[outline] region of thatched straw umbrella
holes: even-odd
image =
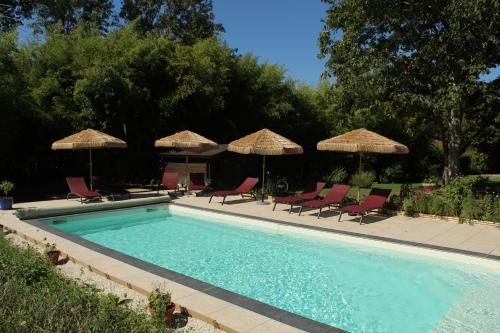
[[[174,148],[190,152],[194,152],[199,153],[214,148],[219,145],[213,141],[206,138],[194,132],[185,130],[157,140],[154,142],[155,147],[161,147]],[[187,182],[186,187],[187,193],[189,193],[189,181],[190,177],[189,172],[189,157],[186,153],[185,159],[186,171]]]
[[[317,147],[318,150],[322,150],[342,152],[361,153],[371,153],[394,154],[408,154],[409,150],[407,146],[376,133],[368,130],[364,128],[360,128],[329,139],[318,142]]]
[[[362,153],[400,154],[408,154],[409,150],[407,146],[364,128],[361,128],[318,142],[317,147],[318,150],[354,153],[359,153],[359,169],[361,169],[361,159]]]
[[[120,148],[126,148],[127,146],[126,142],[117,138],[93,129],[86,129],[64,138],[53,143],[51,147],[54,150],[66,149],[70,150],[89,149],[90,188],[93,189],[92,178],[92,150],[95,149]]]
[[[266,155],[278,155],[303,154],[303,148],[299,145],[282,136],[267,129],[263,129],[261,130],[229,143],[228,150],[234,152],[242,154],[255,154],[263,156],[262,173],[262,190],[261,188],[262,199],[261,204],[264,200],[265,169]]]
[[[364,128],[361,128],[318,142],[317,147],[318,150],[354,153],[359,153],[359,172],[362,168],[361,159],[362,161],[362,153],[400,154],[408,154],[409,150],[407,146]],[[358,192],[358,200],[359,198],[359,190]]]

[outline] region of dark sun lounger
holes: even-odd
[[[244,194],[248,194],[252,196],[256,199],[256,195],[250,192],[255,186],[259,181],[259,178],[253,178],[249,177],[245,179],[245,180],[241,185],[233,190],[225,190],[217,191],[210,193],[210,197],[209,202],[210,203],[213,197],[223,197],[222,204],[223,205],[227,196],[234,195],[241,195],[242,198],[244,198]]]
[[[338,222],[340,222],[343,213],[354,213],[361,216],[360,220],[360,224],[362,224],[363,216],[373,210],[382,208],[385,202],[391,193],[391,189],[372,189],[370,193],[363,202],[358,205],[352,205],[346,206],[341,208]]]
[[[311,200],[315,199],[320,193],[326,184],[327,183],[321,182],[317,182],[316,185],[316,190],[314,191],[308,192],[293,196],[280,197],[276,197],[274,200],[273,212],[275,209],[277,204],[289,204],[290,206],[289,212],[290,214],[292,210],[294,205],[304,201]]]
[[[72,196],[79,197],[81,202],[83,203],[83,200],[101,199],[101,194],[95,191],[90,191],[87,186],[83,177],[66,177],[66,181],[70,191],[67,196],[67,200]]]
[[[319,219],[323,208],[327,206],[329,207],[332,205],[340,205],[350,189],[350,185],[344,185],[334,184],[331,189],[329,193],[322,199],[308,201],[301,203],[301,209],[300,207],[299,216],[301,213],[303,208],[306,207],[315,209],[319,209],[319,212],[317,216]]]

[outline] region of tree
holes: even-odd
[[[106,32],[109,26],[111,13],[113,8],[113,4],[112,0],[39,0],[34,2],[34,9],[38,27],[47,30],[59,23],[63,31],[67,34],[73,30],[80,21],[93,26],[102,32]]]
[[[500,3],[496,0],[445,0],[441,1],[427,0],[405,1],[375,0],[322,0],[330,5],[319,39],[322,57],[328,57],[326,74],[334,76],[352,100],[354,109],[360,92],[364,95],[370,91],[370,105],[386,103],[384,118],[405,119],[415,122],[415,126],[425,126],[433,129],[433,135],[443,141],[444,159],[443,178],[447,181],[460,174],[460,157],[470,143],[472,138],[479,136],[498,114],[499,95],[493,84],[480,81],[479,76],[500,63]]]
[[[139,30],[143,33],[152,31],[180,41],[184,44],[192,45],[197,39],[203,39],[215,36],[224,31],[222,24],[214,23],[214,18],[212,0],[123,0],[123,4],[119,16],[130,22],[136,20]]]
[[[30,18],[32,13],[33,1],[29,0],[0,0],[0,31],[8,31],[13,27],[21,23],[22,19]]]

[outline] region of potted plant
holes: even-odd
[[[47,243],[45,246],[44,254],[48,261],[54,265],[57,265],[58,261],[59,263],[59,258],[61,254],[61,250],[57,250],[56,245],[53,243]]]
[[[169,326],[171,325],[173,316],[176,306],[171,300],[171,292],[167,291],[161,286],[157,286],[150,294],[148,297],[148,301],[149,311],[152,316],[160,319],[164,319],[166,324]]]
[[[13,183],[8,181],[2,181],[0,184],[0,190],[4,193],[4,197],[0,198],[0,209],[3,210],[8,210],[12,209],[13,202],[13,198],[12,197],[8,197],[8,195],[14,188],[15,187]]]

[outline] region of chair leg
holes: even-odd
[[[291,214],[291,213],[293,209],[293,204],[294,203],[290,204],[289,214]]]
[[[302,210],[304,206],[301,206],[299,212],[299,217],[301,214]]]
[[[225,201],[226,197],[227,196],[224,196],[221,204],[223,205]]]
[[[273,211],[275,211],[275,210],[277,203],[278,202],[275,202],[273,207]]]
[[[361,213],[360,222],[359,223],[361,226],[362,222],[364,215],[365,214]]]
[[[343,213],[341,210],[338,221],[339,223],[341,220],[341,218]]]
[[[211,203],[213,196],[210,196],[209,203]]]
[[[322,207],[319,208],[319,213],[318,213],[317,217],[319,220],[322,211]]]
[[[244,199],[244,195],[242,194],[241,193],[241,198]]]

